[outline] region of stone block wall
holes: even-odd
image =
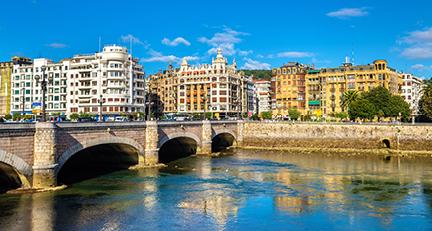
[[[243,146],[256,146],[276,148],[281,147],[312,148],[328,148],[351,149],[380,149],[388,147],[385,144],[388,140],[389,148],[394,149],[416,151],[432,151],[432,126],[393,125],[363,125],[341,124],[285,123],[287,122],[267,123],[263,122],[259,123],[253,122],[246,122],[244,126],[243,134],[244,138]]]

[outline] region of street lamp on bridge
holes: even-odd
[[[41,66],[42,73],[43,73],[41,78],[39,75],[35,75],[35,79],[38,84],[41,79],[40,85],[41,83],[42,99],[42,115],[41,122],[46,122],[46,95],[47,87],[48,83],[51,83],[53,79],[52,76],[49,76],[47,81],[45,73],[46,69],[46,66]]]

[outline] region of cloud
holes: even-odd
[[[243,56],[247,56],[253,53],[253,51],[251,50],[238,50],[238,55]]]
[[[367,8],[363,7],[361,8],[343,8],[335,11],[329,12],[326,15],[329,17],[333,17],[343,19],[345,19],[353,17],[361,17],[366,16],[369,14],[367,10]]]
[[[400,44],[408,46],[401,51],[401,56],[411,59],[427,59],[432,58],[432,27],[420,30],[409,32],[407,36],[403,37],[399,42]]]
[[[174,55],[164,55],[160,52],[152,49],[148,52],[150,56],[150,57],[140,59],[141,63],[142,62],[148,63],[153,62],[178,63],[180,63],[182,59],[183,58],[178,57]],[[195,61],[199,60],[199,57],[195,56],[186,56],[185,58],[189,61]]]
[[[302,58],[313,57],[314,55],[315,54],[308,52],[292,51],[288,51],[286,52],[281,52],[276,55],[277,57],[282,58]],[[270,57],[275,57],[271,55]]]
[[[138,38],[131,34],[126,34],[128,35],[122,35],[121,37],[121,41],[125,43],[129,43],[132,42],[134,44],[139,44],[145,46],[146,48],[150,46],[149,45],[147,42],[143,41],[142,41]]]
[[[245,58],[244,60],[246,61],[244,65],[243,65],[241,69],[252,70],[260,70],[264,69],[265,70],[269,70],[271,66],[270,64],[262,62],[256,61],[258,60],[253,60],[249,58]]]
[[[177,46],[181,44],[185,45],[186,46],[190,46],[191,44],[191,43],[182,37],[179,37],[175,38],[175,39],[171,41],[170,39],[166,38],[165,37],[162,41],[161,40],[162,44],[169,46]]]
[[[415,64],[411,66],[411,69],[419,71],[426,70],[431,70],[432,68],[432,66],[427,66],[423,64]]]
[[[51,44],[47,44],[45,45],[51,48],[57,49],[61,49],[67,47],[67,45],[62,43],[49,43]]]
[[[213,54],[217,53],[217,48],[221,48],[222,49],[224,54],[228,56],[230,56],[235,54],[240,51],[236,49],[236,47],[235,46],[243,41],[242,37],[250,34],[247,33],[236,31],[228,27],[224,27],[222,31],[223,32],[218,32],[214,34],[211,38],[203,37],[201,37],[197,40],[200,42],[208,45],[212,47],[208,51],[209,54]],[[244,50],[242,53],[244,54]]]

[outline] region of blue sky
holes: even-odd
[[[229,61],[236,57],[239,67],[266,69],[279,66],[289,61],[297,61],[307,64],[313,64],[317,67],[329,67],[341,65],[345,56],[354,56],[354,64],[367,64],[376,59],[387,59],[391,66],[401,71],[409,72],[428,78],[432,76],[432,1],[426,0],[403,1],[399,0],[325,0],[284,1],[280,0],[254,1],[239,0],[197,1],[188,0],[178,1],[170,0],[160,1],[68,0],[22,0],[2,2],[2,11],[0,19],[0,60],[9,60],[12,55],[21,55],[33,58],[42,57],[58,60],[79,53],[91,53],[98,50],[98,37],[102,38],[102,44],[116,44],[130,46],[128,41],[133,40],[133,54],[140,58],[149,74],[167,66],[168,61],[176,63],[186,56],[191,63],[209,63],[216,47],[222,47]]]

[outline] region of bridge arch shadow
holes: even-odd
[[[158,145],[159,149],[159,163],[168,163],[172,161],[192,155],[196,154],[198,146],[201,142],[198,136],[192,133],[184,132],[186,133],[177,133],[166,135],[160,140]]]
[[[0,193],[3,193],[9,190],[20,188],[29,188],[30,186],[28,179],[32,174],[32,170],[31,166],[27,164],[24,160],[17,156],[6,152],[0,149]]]
[[[228,132],[220,132],[222,133],[214,134],[212,136],[212,152],[219,152],[225,150],[230,147],[234,145],[236,145],[236,138],[232,133]]]
[[[57,180],[58,184],[71,184],[102,175],[125,169],[138,164],[141,153],[143,153],[143,148],[135,141],[131,139],[118,137],[111,137],[107,138],[104,138],[92,140],[88,142],[79,143],[66,150],[63,154],[59,156],[58,165],[56,169]]]

